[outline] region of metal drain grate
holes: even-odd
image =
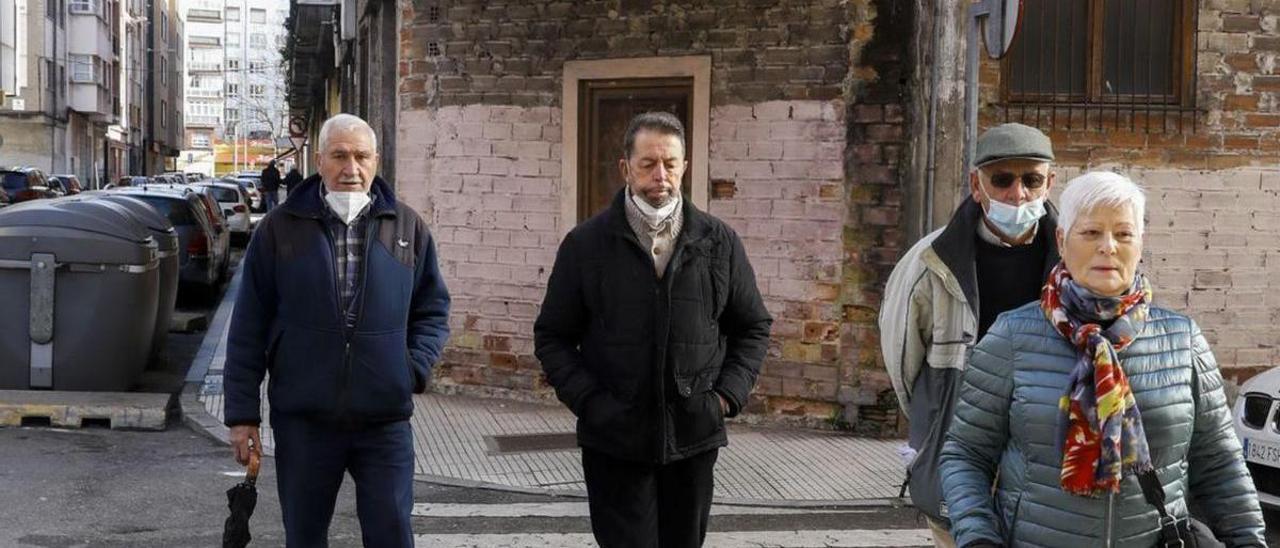
[[[485,436],[484,441],[489,454],[506,454],[528,452],[539,452],[572,450],[578,448],[576,434],[571,432],[557,432],[551,433]]]

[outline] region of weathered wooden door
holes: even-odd
[[[664,78],[660,79],[635,79],[589,80],[581,82],[579,92],[579,134],[578,221],[584,220],[607,208],[612,198],[625,185],[617,163],[623,156],[623,142],[628,124],[635,115],[650,111],[666,111],[676,115],[685,126],[686,159],[692,162],[706,159],[690,158],[687,143],[692,142],[690,115],[692,111],[693,78]],[[690,173],[686,170],[682,184],[682,192],[685,197],[690,195]]]

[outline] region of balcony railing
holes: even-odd
[[[185,124],[188,126],[206,126],[211,127],[219,125],[219,116],[199,115],[185,115]]]
[[[185,91],[188,97],[199,98],[222,98],[222,91],[219,89],[189,88]]]
[[[212,62],[196,62],[194,61],[189,64],[188,69],[191,72],[223,72],[223,67],[222,63]]]

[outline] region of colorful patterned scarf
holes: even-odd
[[[1148,317],[1151,289],[1145,277],[1138,273],[1130,290],[1120,297],[1099,297],[1075,282],[1061,262],[1055,267],[1042,291],[1041,307],[1050,322],[1081,354],[1071,373],[1068,391],[1060,398],[1062,454],[1061,486],[1065,491],[1082,496],[1096,496],[1106,492],[1119,492],[1123,467],[1135,474],[1152,468],[1147,442],[1140,413],[1127,378],[1117,354],[1129,345],[1142,330]],[[1099,323],[1113,322],[1104,330]]]

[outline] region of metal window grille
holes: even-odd
[[[1195,97],[1196,2],[1192,0],[1025,0],[1021,30],[1002,66],[1000,109],[1005,120],[1023,122],[1036,127],[1099,131],[1124,129],[1154,133],[1179,133],[1197,128]]]

